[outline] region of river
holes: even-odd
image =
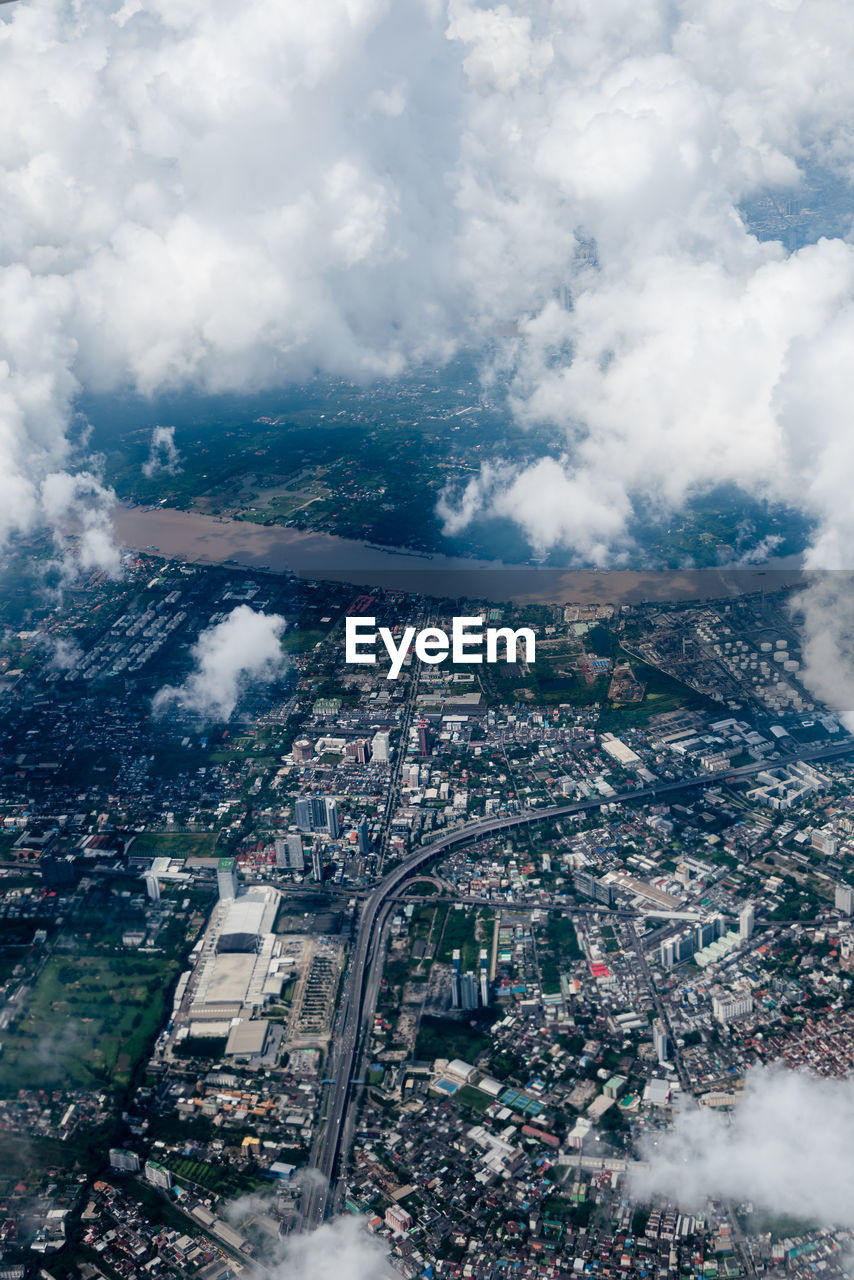
[[[800,583],[804,575],[797,564],[782,561],[758,567],[662,571],[555,569],[385,549],[326,533],[257,524],[173,509],[118,506],[112,517],[118,543],[136,552],[150,550],[168,558],[209,565],[233,564],[250,569],[288,572],[311,579],[345,582],[358,586],[423,594],[437,598],[468,599],[525,604],[572,603],[588,605],[727,598],[762,589],[771,591]]]

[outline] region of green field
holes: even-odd
[[[137,854],[148,854],[178,858],[205,857],[215,856],[217,832],[193,832],[189,833],[146,831],[137,835],[132,846],[132,853]]]
[[[598,724],[599,730],[618,733],[625,729],[646,724],[652,716],[682,709],[693,710],[716,710],[715,704],[692,688],[664,672],[642,663],[621,649],[618,654],[619,659],[629,658],[635,676],[645,687],[645,694],[642,704],[621,706],[608,704],[600,717]]]
[[[437,958],[446,963],[450,963],[454,949],[460,949],[463,972],[476,969],[478,965],[479,953],[482,947],[488,950],[491,946],[493,912],[488,909],[472,909],[448,907],[442,939]]]
[[[457,1102],[470,1108],[478,1114],[483,1114],[495,1100],[493,1097],[470,1085],[463,1085],[454,1096]]]
[[[182,1181],[196,1184],[219,1195],[231,1198],[254,1191],[261,1186],[270,1184],[262,1177],[227,1165],[217,1165],[201,1160],[175,1154],[167,1157],[164,1163]]]
[[[163,1019],[167,990],[179,967],[178,959],[161,957],[94,955],[50,958],[41,974],[27,1009],[3,1034],[3,1054],[0,1060],[0,1094],[9,1095],[21,1088],[58,1087],[109,1088],[119,1091],[129,1085],[134,1068],[144,1056]]]
[[[539,944],[538,951],[542,987],[545,994],[554,994],[560,990],[560,975],[574,962],[581,958],[582,954],[574,927],[570,920],[553,913],[549,917],[545,929],[545,939]]]

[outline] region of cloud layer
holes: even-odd
[[[643,1153],[650,1163],[649,1172],[632,1178],[633,1193],[640,1199],[661,1194],[689,1210],[701,1208],[709,1197],[748,1201],[771,1212],[838,1227],[854,1227],[854,1211],[849,1190],[854,1172],[854,1080],[827,1080],[780,1068],[756,1068],[747,1073],[744,1096],[730,1118],[708,1110],[683,1110],[670,1131],[657,1133]]]
[[[241,693],[248,684],[270,683],[280,673],[286,660],[279,643],[286,624],[281,616],[256,612],[245,604],[234,608],[227,618],[203,631],[191,652],[196,667],[180,686],[164,686],[153,699],[153,710],[160,715],[171,706],[214,720],[225,721],[231,717]]]
[[[813,564],[847,568],[854,552],[854,529],[845,490],[854,438],[848,428],[849,354],[854,333],[854,246],[837,237],[789,252],[750,234],[739,211],[744,199],[770,189],[780,204],[802,189],[804,173],[825,165],[847,184],[853,176],[854,16],[843,0],[763,0],[750,7],[682,0],[476,4],[471,0],[319,0],[307,14],[261,0],[235,7],[221,0],[22,1],[2,8],[0,110],[16,124],[0,136],[0,470],[3,498],[0,535],[57,517],[45,479],[74,465],[69,416],[80,387],[255,389],[324,371],[355,377],[391,376],[423,360],[440,362],[465,344],[488,353],[487,384],[506,389],[516,418],[552,428],[552,455],[518,468],[490,466],[442,505],[450,529],[485,511],[515,519],[538,550],[563,545],[600,564],[631,551],[627,530],[638,507],[666,512],[694,493],[727,481],[800,508],[816,522]],[[169,463],[165,440],[152,457]]]

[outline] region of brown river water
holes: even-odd
[[[261,525],[172,508],[116,507],[113,518],[117,540],[130,550],[154,551],[168,558],[209,565],[230,563],[249,569],[289,572],[309,579],[346,582],[358,587],[403,591],[441,598],[528,603],[620,604],[729,598],[753,591],[771,591],[803,582],[803,574],[796,562],[780,561],[754,567],[668,571],[603,570],[542,568],[438,555],[429,556],[390,548],[382,548],[326,533]]]

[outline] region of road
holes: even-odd
[[[655,783],[648,786],[568,804],[527,811],[520,814],[470,823],[423,845],[386,874],[365,899],[351,961],[347,972],[333,1038],[332,1060],[327,1075],[332,1080],[324,1099],[325,1108],[312,1154],[312,1165],[321,1175],[307,1188],[302,1207],[305,1227],[320,1225],[334,1207],[339,1154],[348,1147],[344,1139],[349,1105],[361,1055],[367,1021],[371,1017],[382,970],[382,933],[387,909],[402,885],[427,863],[456,846],[470,843],[501,831],[569,817],[609,805],[647,803],[668,795],[741,780],[767,769],[794,763],[834,759],[854,751],[854,738],[846,738],[838,743],[695,777]]]

